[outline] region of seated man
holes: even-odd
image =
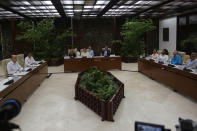
[[[168,54],[169,54],[167,49],[164,49],[158,59],[159,62],[164,62],[164,63],[168,61]]]
[[[17,56],[16,55],[12,55],[11,57],[11,61],[7,64],[7,69],[8,75],[13,75],[14,73],[23,71],[23,69],[19,64],[17,61]]]
[[[103,56],[108,57],[110,56],[110,51],[107,46],[105,46],[104,51],[102,53]]]
[[[84,48],[82,53],[81,54],[82,57],[89,57],[89,52],[87,52],[86,48]]]
[[[195,52],[191,53],[191,59],[189,59],[185,66],[187,69],[197,69],[197,53],[193,53]]]
[[[177,65],[181,65],[182,63],[182,58],[178,53],[177,55],[178,52],[176,50],[173,52],[173,56],[171,60],[171,64]]]
[[[89,56],[92,57],[94,56],[94,52],[91,47],[90,45],[89,48]]]
[[[34,64],[36,64],[36,62],[33,57],[31,52],[29,53],[28,53],[27,57],[25,59],[25,67],[29,67],[33,65]]]

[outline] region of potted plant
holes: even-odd
[[[80,73],[77,80],[75,87],[75,99],[80,101],[90,108],[91,109],[96,113],[102,117],[102,120],[114,121],[113,119],[113,115],[116,111],[120,103],[122,98],[124,98],[124,84],[121,82],[110,73],[108,72],[100,71],[96,68],[94,67]]]
[[[33,52],[35,58],[40,59],[44,59],[48,62],[49,66],[52,65],[58,65],[63,64],[64,49],[66,40],[67,39],[73,35],[70,30],[71,29],[65,30],[65,31],[61,33],[56,31],[54,23],[54,19],[44,19],[40,21],[39,21],[35,24],[34,22],[30,21],[23,21],[18,24],[18,27],[22,29],[24,31],[20,33],[22,34],[17,35],[16,39],[18,40],[25,39],[34,45]]]
[[[150,19],[133,19],[131,20],[125,20],[127,21],[123,24],[122,29],[121,35],[123,39],[121,43],[121,48],[120,52],[122,57],[122,60],[125,62],[137,62],[138,56],[144,53],[145,44],[144,39],[145,33],[153,30],[156,28],[153,24],[152,20]]]

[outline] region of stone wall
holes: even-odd
[[[100,55],[101,49],[106,45],[110,46],[111,45],[110,42],[115,39],[120,39],[120,31],[121,25],[123,20],[117,20],[116,18],[116,23],[114,23],[114,19],[112,18],[94,18],[89,19],[79,19],[81,20],[75,19],[73,21],[73,26],[74,32],[77,36],[74,39],[74,46],[75,46],[79,49],[83,48],[87,48],[90,44],[94,50],[96,55]]]

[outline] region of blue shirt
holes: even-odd
[[[90,50],[89,54],[92,58],[94,55],[94,51],[92,50]]]
[[[107,52],[108,53],[105,49],[104,54],[104,56],[108,56]]]
[[[181,65],[182,63],[182,57],[181,56],[177,54],[177,55],[172,57],[171,62],[171,64],[177,65]]]

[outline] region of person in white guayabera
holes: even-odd
[[[29,67],[35,64],[36,63],[33,57],[31,52],[29,53],[28,53],[27,57],[25,59],[25,66],[28,67]]]
[[[11,61],[7,64],[7,71],[9,75],[12,75],[17,72],[22,72],[23,70],[23,69],[19,64],[17,61],[17,56],[16,55],[12,55],[11,57]]]

